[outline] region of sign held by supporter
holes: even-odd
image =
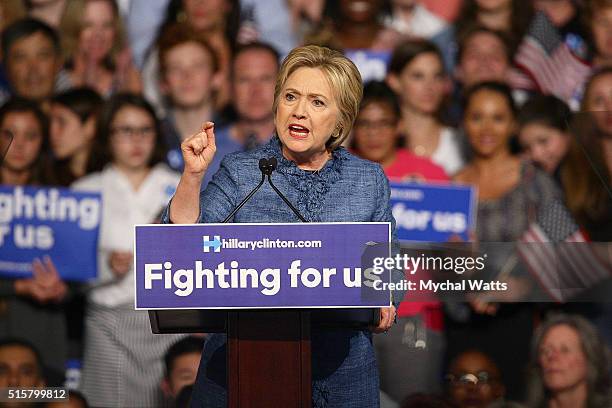
[[[50,257],[61,277],[67,280],[86,281],[95,278],[97,274],[97,248],[98,234],[101,216],[101,199],[99,194],[78,192],[63,188],[52,188],[13,186],[0,186],[0,276],[22,278],[32,276],[32,262],[35,258]]]
[[[453,236],[460,236],[464,241],[469,241],[469,232],[475,228],[475,219],[476,198],[475,187],[452,185],[390,182],[392,212],[397,224],[397,231],[398,239],[405,241],[438,242],[446,242]]]

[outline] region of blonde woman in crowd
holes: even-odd
[[[79,12],[76,25],[64,28],[62,32],[62,41],[67,63],[66,67],[72,86],[87,86],[96,90],[101,96],[108,97],[117,92],[126,91],[139,93],[142,89],[140,75],[133,64],[130,51],[127,45],[123,23],[116,2],[112,0],[75,0],[82,3]]]

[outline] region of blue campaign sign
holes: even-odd
[[[372,80],[376,80],[381,81],[385,79],[388,62],[390,59],[390,52],[386,51],[373,51],[362,49],[351,49],[349,50],[345,50],[345,54],[357,67],[362,77],[363,82],[365,83]]]
[[[101,216],[101,194],[77,192],[63,188],[48,188],[13,186],[0,186],[0,276],[19,278],[32,276],[32,259],[49,256],[60,274],[65,280],[82,281],[91,280],[97,276],[97,250],[98,234]]]
[[[135,272],[136,309],[252,308],[331,307],[381,307],[390,305],[390,292],[374,285],[375,280],[388,280],[370,268],[374,258],[388,257],[391,234],[390,223],[305,223],[301,224],[206,224],[184,225],[140,225],[135,227]]]
[[[452,235],[457,235],[469,241],[469,231],[474,229],[475,223],[476,196],[474,187],[453,185],[442,185],[411,183],[390,183],[392,212],[397,224],[397,233],[398,239],[406,241],[437,242],[446,242]]]

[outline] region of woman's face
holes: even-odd
[[[2,166],[14,172],[22,172],[28,170],[35,162],[40,153],[43,140],[42,130],[35,114],[31,112],[9,112],[5,117],[0,127],[0,154],[6,151],[6,155],[3,162]]]
[[[377,101],[369,102],[360,112],[355,123],[354,134],[355,144],[358,154],[362,157],[368,160],[380,163],[384,163],[393,157],[395,152],[398,138],[397,127],[398,119],[393,109],[389,104]]]
[[[612,58],[612,7],[606,6],[596,9],[590,24],[590,26],[593,37],[595,48],[598,56],[604,59],[608,60]]]
[[[289,76],[280,93],[278,106],[275,116],[275,122],[277,133],[283,145],[283,152],[288,159],[301,163],[310,163],[319,169],[327,159],[326,143],[334,132],[339,118],[339,110],[330,83],[323,72],[317,68],[300,67]]]
[[[591,82],[589,89],[587,89],[584,102],[585,110],[593,112],[596,123],[599,129],[607,135],[612,137],[612,72],[601,76]]]
[[[85,3],[83,21],[83,25],[79,39],[79,49],[94,61],[99,61],[106,57],[110,52],[113,46],[115,39],[115,16],[111,4],[106,0],[90,0]]]
[[[51,148],[55,157],[60,160],[68,158],[81,151],[89,148],[92,139],[94,135],[94,126],[92,122],[87,122],[83,124],[78,116],[70,109],[60,104],[55,103],[51,106],[50,119],[50,138]]]
[[[183,7],[189,23],[195,31],[201,32],[204,31],[210,31],[222,29],[224,27],[226,15],[229,13],[231,6],[228,0],[183,0]]]
[[[404,68],[396,79],[391,79],[390,84],[395,92],[399,95],[403,105],[424,114],[432,115],[436,113],[445,95],[446,84],[442,62],[435,53],[424,53],[416,57],[408,64]]]
[[[552,327],[544,336],[539,348],[539,363],[541,368],[545,386],[553,393],[557,393],[575,388],[577,386],[586,383],[587,375],[587,360],[582,348],[580,338],[577,332],[572,328],[563,324]]]
[[[567,153],[569,146],[569,135],[557,129],[540,123],[534,122],[526,125],[521,128],[519,134],[519,139],[522,146],[528,155],[530,159],[550,174],[554,173],[561,161]]]
[[[112,121],[111,126],[110,145],[114,163],[118,166],[129,171],[137,171],[146,168],[152,156],[155,147],[156,135],[155,124],[153,119],[148,112],[138,107],[128,105],[120,109],[115,115]]]
[[[508,141],[512,134],[515,125],[513,112],[502,94],[491,90],[483,89],[473,94],[469,100],[464,115],[464,127],[472,148],[477,155],[482,156],[491,156],[504,150],[509,150]]]

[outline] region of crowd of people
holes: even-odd
[[[215,123],[216,154],[201,185],[204,190],[227,153],[251,150],[275,138],[274,90],[282,59],[297,45],[315,44],[385,62],[384,72],[362,71],[364,91],[352,132],[343,148],[362,158],[379,164],[390,181],[467,184],[478,188],[477,221],[471,240],[483,242],[519,242],[534,222],[574,224],[585,242],[612,242],[612,0],[263,0],[4,0],[0,2],[0,155],[0,184],[12,186],[58,186],[101,193],[103,206],[96,281],[80,284],[62,279],[52,258],[33,259],[31,279],[0,278],[0,386],[63,386],[67,360],[78,360],[82,366],[80,380],[70,384],[76,406],[187,406],[206,336],[152,335],[146,312],[134,310],[133,225],[159,222],[185,166],[180,144],[210,121]],[[387,333],[373,336],[380,373],[381,407],[485,407],[611,408],[610,349],[612,342],[612,310],[607,303],[471,303],[410,302],[408,297],[398,308],[397,323]],[[604,246],[603,260],[609,268],[612,252]],[[610,295],[609,281],[594,289]]]

